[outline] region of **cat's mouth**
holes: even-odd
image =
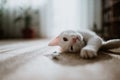
[[[74,46],[72,45],[71,44],[69,51],[70,52],[76,52],[76,50],[74,50]]]
[[[79,45],[70,45],[69,50],[67,51],[71,52],[75,52],[73,53],[80,52],[81,48]]]
[[[70,50],[73,51],[73,46],[72,47],[71,45]]]

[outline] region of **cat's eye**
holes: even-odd
[[[73,50],[73,46],[72,45],[70,49]]]
[[[65,37],[63,37],[64,42],[65,41],[67,41],[69,40]]]

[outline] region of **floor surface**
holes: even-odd
[[[47,45],[49,40],[4,40],[0,41],[0,80],[120,80],[120,58],[119,53],[120,53],[120,49],[117,49],[113,51],[119,52],[118,55],[116,55],[109,53],[99,52],[99,54],[96,58],[92,59],[84,59],[80,58],[79,53],[60,53],[59,51],[59,47],[50,47]]]

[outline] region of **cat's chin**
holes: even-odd
[[[76,53],[81,51],[71,51],[65,50],[61,48],[60,51],[66,53]]]
[[[67,52],[68,52],[68,51],[61,48],[60,51],[64,53]]]
[[[62,48],[60,48],[60,51],[63,52],[68,52]]]

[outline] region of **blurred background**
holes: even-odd
[[[70,29],[75,30],[89,29],[94,31],[95,32],[100,36],[104,38],[105,40],[110,39],[116,38],[120,38],[120,0],[0,0],[0,39],[28,39],[43,38],[47,38],[54,37],[60,33],[61,33],[61,31]]]

